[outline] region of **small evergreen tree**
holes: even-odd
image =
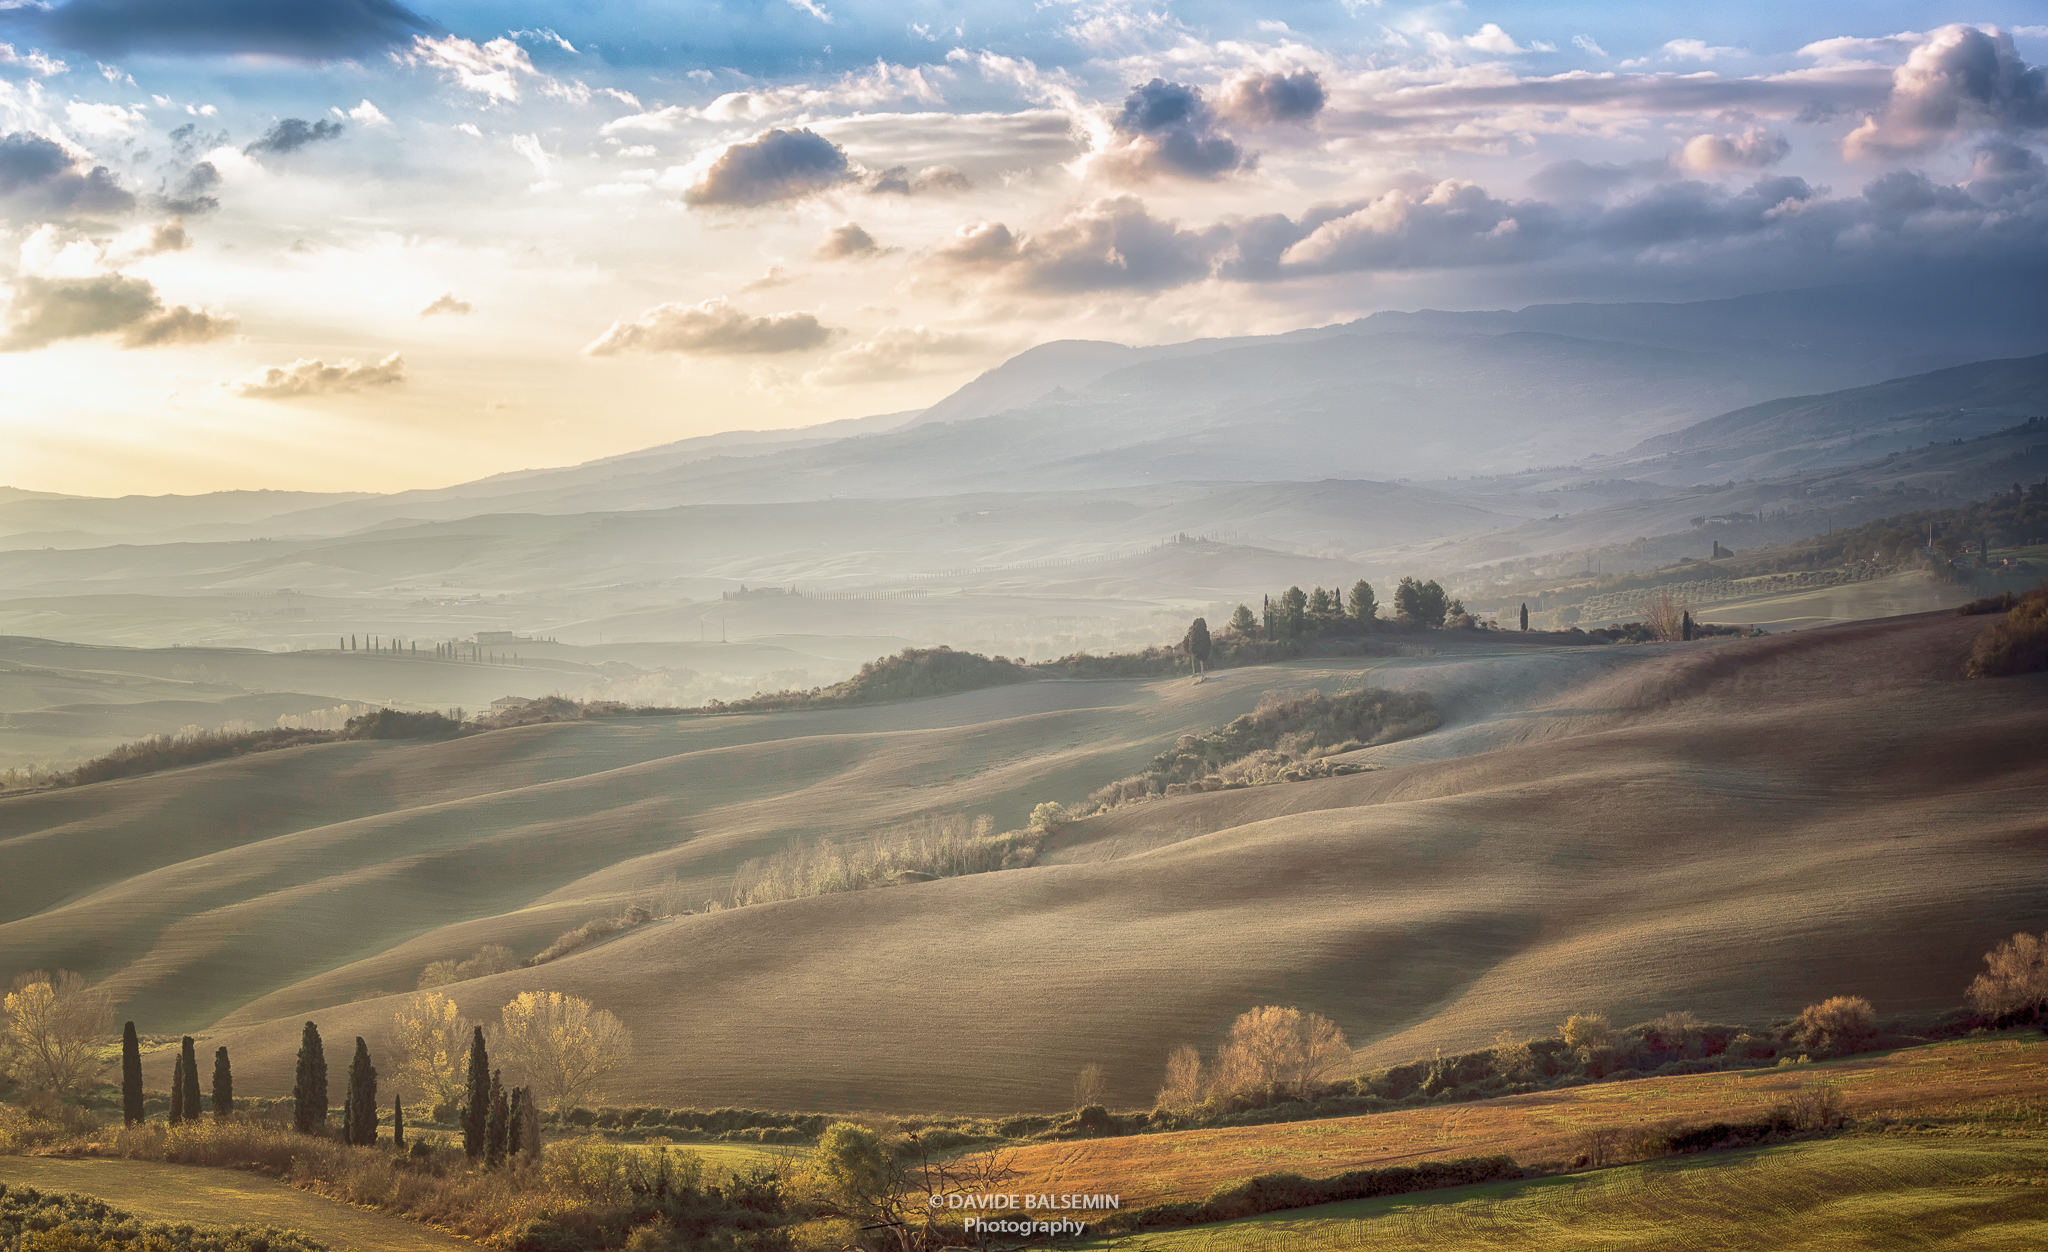
[[[1183,647],[1199,666],[1205,666],[1211,653],[1212,644],[1205,618],[1197,617],[1193,621],[1183,641]]]
[[[174,1126],[185,1120],[184,1095],[184,1061],[182,1055],[175,1060],[170,1096],[169,1123]]]
[[[1682,619],[1681,634],[1682,641],[1692,641],[1694,633],[1694,623],[1690,616],[1689,610],[1684,610]]]
[[[464,1138],[464,1151],[472,1162],[483,1154],[486,1144],[487,1125],[490,1107],[489,1096],[491,1080],[488,1057],[482,1028],[480,1024],[474,1028],[468,1072],[467,1099],[461,1119]]]
[[[357,1146],[374,1146],[377,1139],[377,1072],[364,1039],[358,1036],[349,1072],[349,1117],[346,1141]]]
[[[494,1070],[489,1087],[489,1115],[487,1124],[486,1165],[493,1167],[503,1164],[507,1151],[509,1132],[509,1110],[507,1097],[500,1081],[500,1074]]]
[[[354,1141],[353,1137],[355,1124],[352,1096],[345,1095],[342,1113],[342,1143],[353,1146]]]
[[[1522,603],[1520,607],[1520,630],[1527,633],[1529,629],[1529,612],[1526,603]]]
[[[201,1100],[194,1040],[193,1036],[183,1036],[181,1047],[181,1053],[184,1117],[188,1120],[198,1120],[201,1115]]]
[[[1281,596],[1281,626],[1290,637],[1297,637],[1302,634],[1307,622],[1308,597],[1298,586],[1292,586]]]
[[[521,1151],[525,1141],[525,1103],[526,1089],[522,1087],[514,1087],[509,1095],[509,1117],[507,1135],[507,1157],[515,1156]]]
[[[125,1024],[123,1039],[123,1109],[125,1125],[136,1125],[144,1119],[145,1100],[143,1088],[142,1065],[139,1048],[139,1039],[135,1024],[132,1020]]]
[[[402,1096],[394,1096],[393,1130],[393,1141],[396,1148],[403,1151],[405,1147]]]
[[[232,1113],[234,1105],[232,1078],[228,1050],[224,1046],[217,1048],[212,1085],[212,1096],[214,1113],[217,1121],[226,1121]]]
[[[1247,605],[1240,603],[1231,617],[1229,625],[1231,630],[1241,638],[1252,638],[1257,628],[1257,622]]]
[[[306,1021],[302,1035],[302,1044],[298,1054],[294,1091],[294,1126],[301,1133],[324,1132],[328,1110],[328,1092],[327,1069],[321,1040],[315,1022]]]
[[[1349,609],[1351,617],[1362,623],[1368,623],[1376,620],[1379,606],[1373,589],[1367,581],[1361,579],[1355,582],[1350,594]]]

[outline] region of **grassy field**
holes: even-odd
[[[1835,1085],[1852,1118],[2003,1117],[2011,1107],[2039,1109],[2048,1104],[2048,1041],[2031,1031],[2027,1037],[1974,1040],[1816,1064],[1684,1077],[1643,1079],[1359,1117],[1028,1146],[1015,1151],[1016,1190],[1043,1193],[1105,1193],[1122,1195],[1126,1207],[1202,1198],[1224,1183],[1266,1172],[1292,1172],[1314,1177],[1429,1159],[1506,1154],[1525,1164],[1569,1162],[1580,1150],[1577,1140],[1589,1128],[1757,1120],[1792,1092],[1820,1081]],[[2048,1136],[2048,1123],[2037,1113],[2018,1124]]]
[[[149,1220],[199,1224],[245,1223],[295,1228],[341,1252],[449,1252],[478,1248],[477,1244],[404,1219],[352,1207],[270,1178],[227,1170],[136,1161],[0,1156],[0,1184],[88,1194]]]
[[[1885,1013],[1954,1006],[1989,946],[2015,930],[2044,928],[2048,778],[2048,678],[1962,681],[1960,663],[1981,621],[1940,615],[1690,645],[1529,649],[1501,639],[1450,640],[1438,656],[1279,665],[1217,674],[1211,682],[1044,682],[889,706],[759,716],[539,726],[441,744],[336,743],[0,803],[0,969],[70,966],[107,981],[146,1034],[189,1031],[230,1050],[249,1094],[284,1094],[302,1021],[386,1055],[393,1002],[428,962],[500,941],[528,953],[590,916],[622,909],[674,875],[685,903],[722,893],[739,862],[805,840],[890,829],[922,814],[987,812],[1012,827],[1041,799],[1072,800],[1137,767],[1183,732],[1222,724],[1274,689],[1370,682],[1432,691],[1446,720],[1433,734],[1352,754],[1384,768],[1362,775],[1132,804],[1069,828],[1040,867],[674,918],[551,963],[452,987],[463,1012],[485,1019],[521,989],[562,989],[624,1016],[640,1046],[604,1094],[609,1103],[995,1113],[1066,1108],[1077,1069],[1102,1063],[1113,1104],[1149,1103],[1175,1044],[1209,1047],[1246,1007],[1289,1003],[1333,1017],[1370,1065],[1487,1044],[1500,1028],[1550,1034],[1568,1013],[1599,1008],[1624,1023],[1683,1008],[1723,1022],[1786,1014],[1832,994],[1865,994]],[[167,1081],[169,1057],[149,1060],[150,1086]]]
[[[1323,1206],[1182,1231],[1156,1232],[1079,1246],[1149,1252],[1342,1252],[1376,1247],[1414,1252],[1487,1249],[1539,1252],[1569,1249],[1664,1252],[1674,1249],[1761,1249],[1864,1250],[1930,1248],[2035,1249],[2048,1241],[2048,1142],[2040,1138],[1850,1138],[1657,1161],[1581,1174]]]

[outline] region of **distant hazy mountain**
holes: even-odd
[[[1646,441],[1612,460],[1631,474],[1668,482],[1745,480],[1828,466],[1852,464],[1933,442],[1970,439],[2012,426],[2014,419],[2048,414],[2048,353],[2017,359],[1984,361],[1821,395],[1792,396],[1742,408]]]

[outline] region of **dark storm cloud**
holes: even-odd
[[[1137,182],[1160,175],[1210,181],[1252,164],[1252,160],[1220,126],[1218,116],[1195,87],[1156,78],[1132,90],[1112,122],[1118,141],[1098,158],[1101,169]]]
[[[265,153],[288,154],[313,143],[339,138],[344,129],[341,123],[324,119],[312,122],[297,118],[284,118],[276,123],[260,137],[245,147],[245,152],[251,155]]]
[[[743,207],[801,198],[827,189],[853,177],[853,169],[842,147],[808,129],[772,129],[751,140],[729,146],[683,196],[688,205],[706,207]]]
[[[196,216],[216,210],[220,207],[220,200],[210,193],[223,181],[218,169],[210,162],[199,162],[186,171],[174,186],[158,196],[158,202],[166,211],[187,215]]]
[[[363,56],[437,30],[438,26],[390,0],[72,0],[48,9],[18,9],[0,16],[8,24],[29,27],[49,43],[105,57],[135,53],[185,55],[265,54],[317,61]]]
[[[0,139],[0,199],[25,212],[45,214],[93,213],[122,213],[135,207],[135,198],[104,165],[81,171],[73,157],[55,142],[29,132],[14,132]]]

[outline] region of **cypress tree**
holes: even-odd
[[[1527,605],[1523,603],[1520,608],[1520,630],[1526,633],[1529,629],[1529,617]]]
[[[377,1109],[376,1086],[377,1073],[364,1039],[358,1036],[349,1074],[349,1130],[347,1142],[360,1146],[374,1146],[377,1139]]]
[[[181,1053],[184,1115],[187,1120],[198,1120],[201,1116],[201,1098],[193,1036],[183,1036]]]
[[[185,1120],[184,1097],[184,1058],[180,1056],[176,1059],[171,1086],[170,1098],[169,1123],[174,1126]]]
[[[500,1081],[499,1072],[493,1072],[489,1092],[489,1117],[487,1125],[486,1165],[494,1167],[504,1164],[508,1144],[509,1118],[508,1100]]]
[[[212,1089],[213,1107],[216,1119],[224,1122],[229,1118],[234,1106],[232,1079],[228,1051],[223,1045],[216,1052]]]
[[[521,1090],[524,1112],[522,1149],[530,1159],[538,1160],[542,1150],[540,1129],[541,1117],[531,1086]]]
[[[131,1020],[125,1024],[123,1039],[123,1108],[125,1125],[134,1125],[143,1121],[145,1103],[139,1041],[135,1023]]]
[[[524,1110],[525,1087],[514,1087],[509,1096],[509,1114],[507,1134],[507,1158],[517,1155],[521,1150],[525,1139]]]
[[[405,1147],[404,1134],[404,1125],[402,1097],[394,1097],[393,1132],[394,1146],[402,1151]]]
[[[466,1103],[461,1120],[464,1138],[464,1151],[472,1162],[484,1153],[489,1112],[490,1071],[487,1052],[481,1025],[475,1027],[470,1052]]]
[[[355,1121],[353,1109],[353,1096],[345,1096],[342,1121],[342,1139],[344,1144],[353,1146]]]
[[[1682,630],[1682,641],[1689,641],[1693,640],[1694,626],[1688,610],[1683,613]]]
[[[294,1126],[302,1133],[324,1132],[328,1109],[327,1069],[319,1033],[314,1022],[306,1021],[302,1037],[302,1045],[298,1055],[294,1094]]]

